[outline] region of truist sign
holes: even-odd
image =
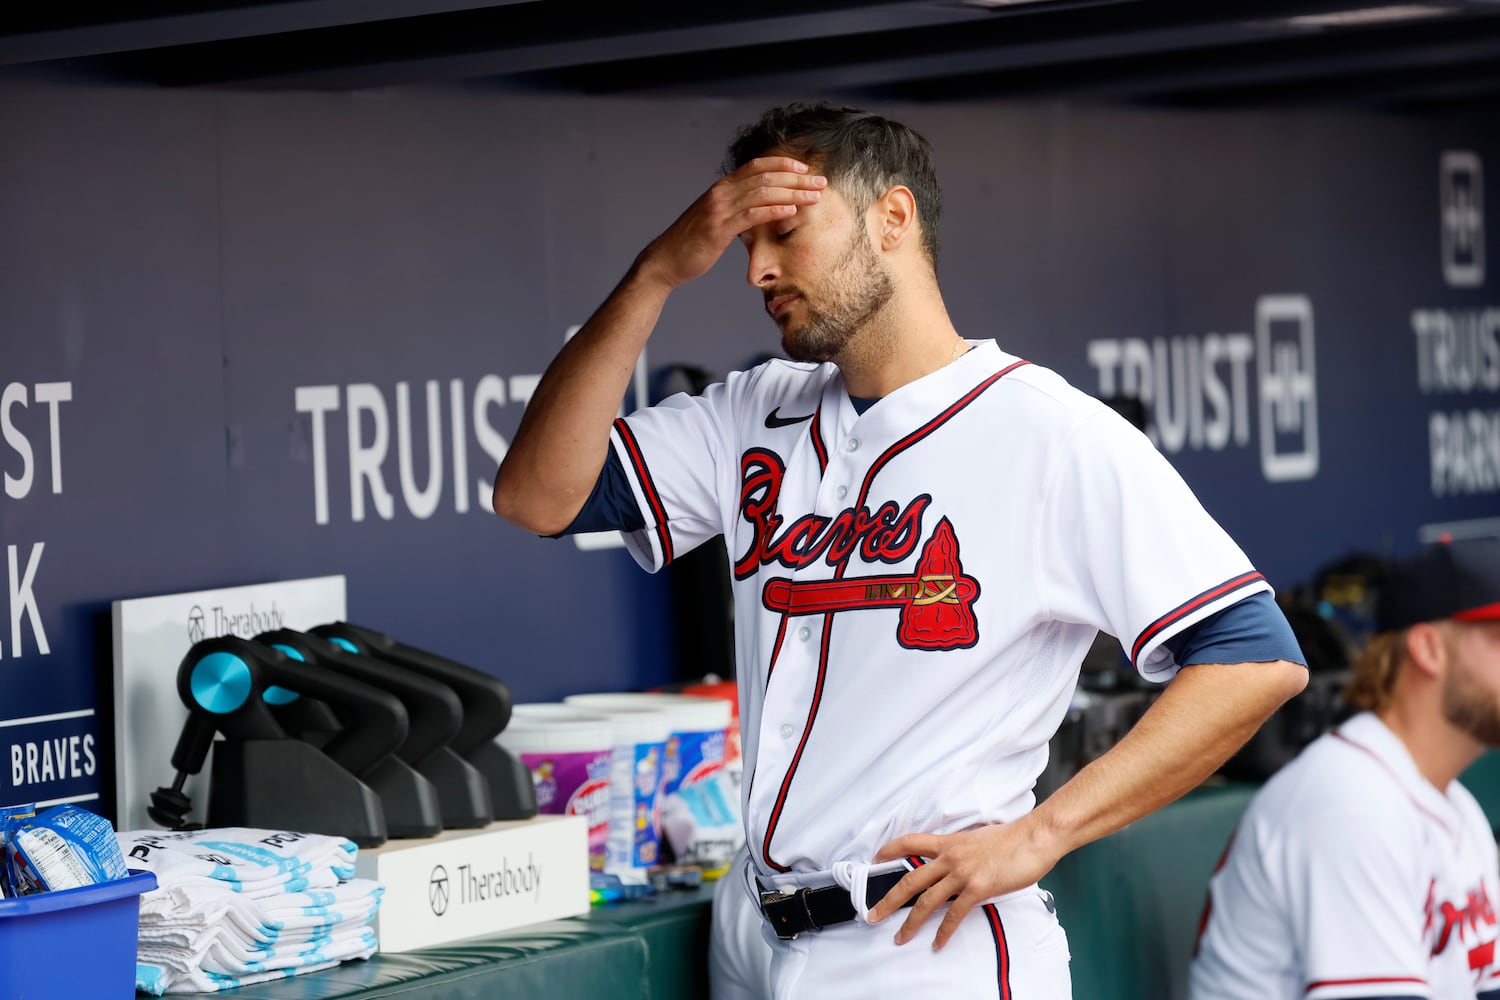
[[[1267,484],[1315,479],[1320,466],[1314,310],[1310,298],[1302,293],[1264,294],[1254,299],[1253,329],[1156,338],[1092,339],[1087,346],[1088,360],[1097,376],[1093,391],[1099,396],[1133,396],[1145,403],[1149,415],[1146,434],[1168,456],[1183,451],[1249,449],[1257,439],[1261,474]]]

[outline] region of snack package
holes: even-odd
[[[6,848],[8,823],[13,818],[19,820],[28,819],[34,816],[36,811],[34,802],[0,807],[0,898],[16,895],[8,852]]]
[[[129,873],[111,823],[102,817],[73,805],[62,805],[29,818],[12,817],[6,821],[6,855],[16,896],[75,888],[126,877]]]

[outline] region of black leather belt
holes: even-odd
[[[799,934],[854,920],[857,914],[848,890],[837,884],[827,887],[760,893],[760,909],[779,939],[788,940],[796,938]],[[906,874],[906,869],[868,877],[866,890],[867,908],[873,907],[889,893]],[[903,907],[913,905],[914,897],[903,902]]]

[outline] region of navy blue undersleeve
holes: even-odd
[[[1242,600],[1165,640],[1163,644],[1169,649],[1179,666],[1206,663],[1268,662],[1282,659],[1306,666],[1306,658],[1287,620],[1269,593],[1260,592]]]
[[[636,531],[642,529],[645,525],[622,464],[611,446],[604,466],[588,499],[571,524],[554,538],[579,533],[615,530],[624,531]]]

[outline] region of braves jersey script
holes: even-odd
[[[912,832],[945,833],[1020,817],[1034,805],[1032,789],[1075,687],[1079,665],[1099,628],[1119,637],[1143,676],[1165,680],[1178,668],[1162,640],[1268,585],[1142,433],[1051,371],[1009,355],[987,340],[948,365],[855,412],[837,366],[772,361],[692,396],[678,395],[617,422],[612,435],[646,524],[626,537],[636,559],[651,571],[722,532],[732,568],[744,754],[744,813],[751,852],[761,873],[826,872],[835,861],[869,861],[887,840]]]
[[[1500,968],[1496,961],[1497,851],[1490,827],[1474,798],[1456,780],[1442,793],[1422,776],[1401,741],[1373,714],[1363,713],[1314,743],[1256,793],[1212,882],[1205,924],[1191,974],[1192,1000],[1328,1000],[1358,997],[1407,997],[1437,1000],[1499,996]]]

